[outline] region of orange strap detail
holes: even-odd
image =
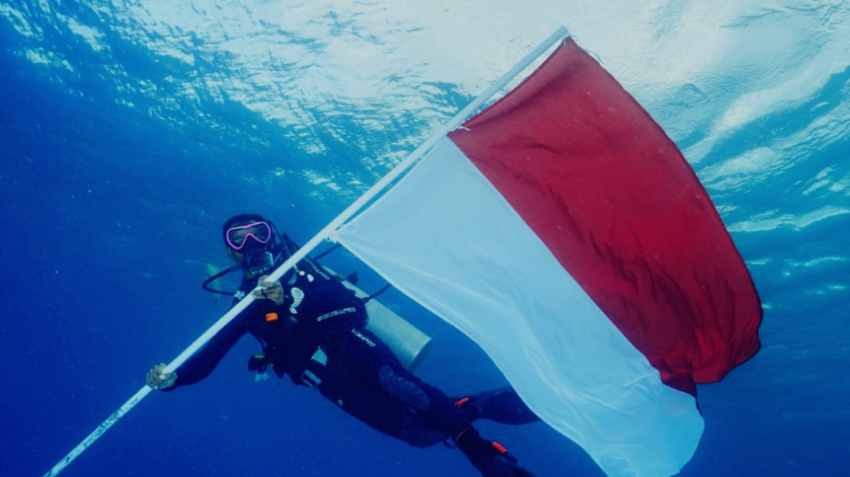
[[[508,453],[507,449],[502,445],[499,443],[494,441],[491,445],[503,455]]]

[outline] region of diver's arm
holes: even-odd
[[[178,387],[193,384],[209,376],[225,355],[247,331],[245,320],[238,317],[220,331],[199,351],[191,357],[174,373],[164,373],[165,364],[161,363],[150,370],[147,375],[146,380],[147,384],[155,389],[170,391]]]

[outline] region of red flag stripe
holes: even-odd
[[[567,40],[537,71],[512,92],[449,136],[503,195],[561,263],[620,330],[647,357],[668,385],[693,392],[693,384],[718,381],[733,367],[750,358],[760,347],[757,332],[761,319],[761,305],[749,273],[703,186],[678,149],[640,105],[599,65],[571,40]]]

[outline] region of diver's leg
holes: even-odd
[[[517,465],[517,460],[507,452],[505,448],[498,443],[489,441],[481,437],[476,429],[470,427],[455,439],[456,445],[467,457],[476,469],[480,471],[483,477],[533,477],[532,474]]]
[[[448,396],[437,388],[423,381],[405,369],[386,346],[375,337],[373,341],[378,345],[363,350],[373,357],[372,365],[379,387],[388,395],[415,410],[424,422],[452,437],[457,446],[484,477],[531,477],[531,474],[516,465],[516,459],[509,455],[504,447],[499,444],[483,439],[462,412]]]
[[[449,433],[457,447],[465,454],[475,468],[479,470],[483,477],[533,477],[530,473],[518,466],[515,459],[501,444],[484,439],[450,398],[438,389],[409,374],[405,377],[396,376],[396,379],[406,379],[416,384],[428,398],[429,408],[421,410],[421,414],[426,422],[432,422],[435,427]]]
[[[389,396],[385,393],[378,391],[373,387],[364,388],[358,384],[346,381],[336,381],[331,377],[322,382],[319,389],[322,394],[346,412],[377,431],[405,442],[412,446],[421,448],[429,447],[447,440],[451,436],[437,429],[410,407]]]
[[[509,387],[505,387],[468,396],[453,399],[455,404],[469,421],[473,422],[479,419],[486,419],[501,423],[515,425],[537,422],[541,419],[531,411],[513,389]]]

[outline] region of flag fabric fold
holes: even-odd
[[[713,382],[758,351],[759,301],[747,269],[701,183],[674,144],[628,93],[595,61],[568,38],[525,82],[442,140],[398,184],[331,236],[406,294],[465,333],[486,351],[531,409],[553,427],[582,446],[609,476],[673,476],[691,458],[704,428],[695,400],[694,383]]]

